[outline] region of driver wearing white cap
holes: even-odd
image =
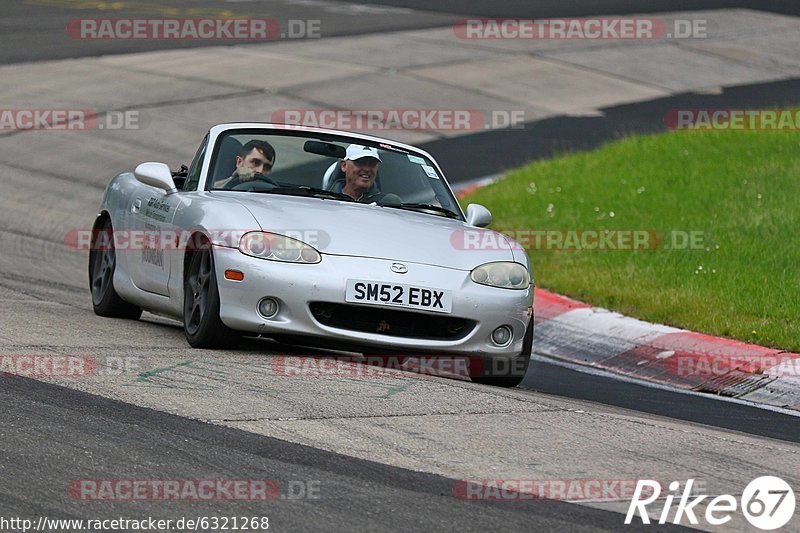
[[[335,187],[335,192],[342,192],[361,202],[368,202],[381,194],[375,183],[377,173],[381,160],[378,152],[375,148],[352,144],[347,147],[345,158],[341,160],[340,165],[345,178],[343,182],[338,182]]]

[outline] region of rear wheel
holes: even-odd
[[[114,245],[112,221],[108,217],[101,226],[93,231],[92,238],[92,245],[89,258],[89,277],[93,308],[96,314],[103,317],[137,319],[142,315],[142,309],[123,300],[116,292],[113,285],[113,279],[116,266],[116,255]]]
[[[525,336],[523,340],[523,348],[519,356],[503,359],[492,359],[486,360],[486,367],[480,376],[471,377],[472,382],[495,386],[509,388],[515,387],[521,383],[525,376],[529,365],[532,352],[533,336],[534,325],[532,318],[527,328]]]
[[[195,348],[216,348],[226,346],[232,343],[236,337],[235,332],[223,324],[219,316],[220,308],[220,301],[214,266],[213,255],[210,244],[206,241],[188,258],[189,264],[184,283],[184,330],[186,338],[190,345]]]

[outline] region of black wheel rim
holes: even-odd
[[[93,303],[98,306],[108,291],[110,286],[113,282],[113,275],[115,267],[115,251],[113,245],[113,240],[109,239],[105,240],[98,238],[95,242],[95,247],[99,249],[93,250],[93,264],[91,284]],[[109,227],[105,227],[100,235],[107,235]]]
[[[185,325],[187,333],[190,335],[196,334],[200,327],[207,310],[211,278],[211,254],[207,251],[200,251],[194,256],[187,283],[187,289],[185,297]]]

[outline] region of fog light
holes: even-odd
[[[499,346],[504,346],[511,342],[512,336],[512,329],[508,326],[500,326],[494,330],[491,336],[492,341]]]
[[[275,299],[271,298],[264,298],[259,302],[258,306],[258,310],[261,315],[265,318],[269,319],[274,317],[278,313],[279,309],[279,304]]]

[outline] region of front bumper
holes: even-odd
[[[367,351],[371,350],[490,356],[515,356],[520,354],[533,303],[533,287],[523,290],[510,290],[479,285],[471,281],[467,271],[404,261],[409,270],[404,275],[390,271],[393,260],[327,255],[317,264],[295,264],[264,260],[246,256],[236,249],[214,246],[214,256],[220,299],[220,318],[229,328],[266,336],[285,335],[330,339],[332,346],[339,343],[361,346]],[[359,322],[359,330],[351,328],[340,320],[336,322],[337,327],[325,324],[315,316],[312,307],[318,312],[320,304],[340,308],[345,302],[346,281],[353,278],[412,285],[453,291],[452,312],[444,316],[463,320],[469,327],[452,338],[423,338],[382,333],[392,320],[388,319],[374,332],[364,330],[364,320]],[[258,303],[266,296],[276,299],[280,305],[278,314],[268,320],[257,312]],[[501,325],[511,326],[513,334],[511,342],[502,348],[491,341],[491,333]],[[402,309],[417,316],[420,321],[436,321],[444,318],[441,313]],[[385,310],[387,317],[396,317],[397,307],[368,306],[378,317]],[[239,282],[226,279],[223,274],[228,268],[244,272],[244,279]]]

